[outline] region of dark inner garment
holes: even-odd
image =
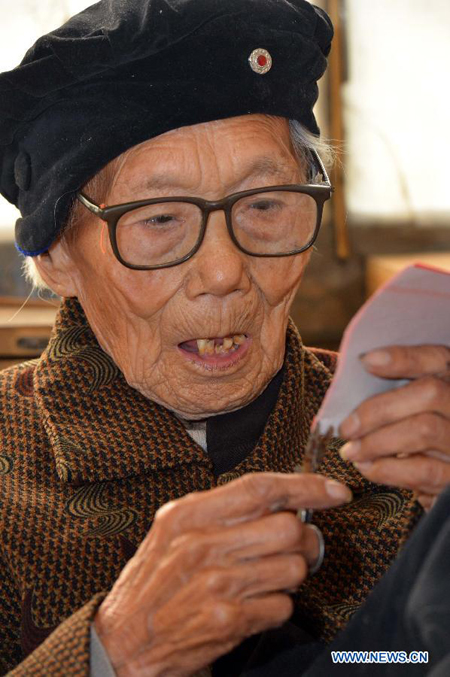
[[[206,429],[207,451],[213,463],[215,477],[231,470],[247,457],[253,449],[262,433],[269,416],[275,405],[284,375],[284,366],[276,375],[258,398],[245,407],[233,412],[212,417],[206,420]]]

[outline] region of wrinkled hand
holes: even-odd
[[[450,482],[450,347],[423,345],[411,347],[396,346],[371,352],[361,358],[365,367],[371,374],[384,378],[405,378],[413,380],[407,385],[373,397],[361,404],[340,426],[340,435],[350,441],[340,450],[344,459],[352,461],[362,474],[372,481],[413,490],[424,508],[430,508],[437,496]]]
[[[299,521],[293,511],[303,507],[322,508],[336,506],[352,499],[350,491],[336,482],[317,475],[258,473],[247,475],[214,490],[192,494],[163,506],[157,513],[152,527],[133,558],[127,564],[97,613],[95,621],[96,629],[118,675],[175,676],[190,675],[229,651],[247,636],[281,624],[290,617],[294,607],[287,591],[299,586],[318,557],[318,540],[314,530]]]

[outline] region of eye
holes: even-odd
[[[147,215],[143,214],[140,219],[135,222],[136,224],[156,231],[161,230],[166,230],[182,224],[183,219],[174,214],[162,213],[163,214]]]
[[[172,215],[166,214],[162,214],[150,218],[146,220],[146,224],[147,223],[151,225],[164,225],[174,220],[174,216]]]
[[[251,203],[250,207],[257,210],[262,211],[268,211],[272,209],[275,209],[279,207],[279,204],[272,200],[266,199],[261,199],[252,203]]]

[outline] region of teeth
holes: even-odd
[[[216,344],[214,339],[197,339],[198,352],[200,356],[218,354],[224,354],[230,351],[236,350],[239,346],[244,344],[246,338],[244,334],[239,334],[232,337],[225,337],[221,343]]]
[[[208,340],[206,339],[197,339],[197,343],[199,355],[203,356],[205,353],[208,342]]]

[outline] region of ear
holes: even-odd
[[[67,243],[63,240],[59,240],[50,247],[50,250],[34,258],[34,260],[37,270],[44,281],[52,290],[56,294],[63,297],[78,297],[78,290],[76,282],[77,278],[75,274],[76,267],[67,247]]]

